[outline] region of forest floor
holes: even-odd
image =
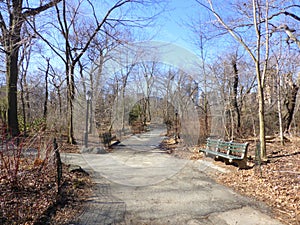
[[[83,171],[70,171],[67,165],[63,165],[63,175],[60,195],[57,195],[57,189],[55,185],[56,171],[53,167],[43,165],[43,161],[36,160],[31,163],[24,159],[21,159],[19,164],[17,185],[12,185],[11,179],[1,172],[0,177],[0,224],[68,224],[81,213],[84,202],[92,192],[93,184],[88,174]],[[283,146],[276,142],[267,144],[269,163],[260,167],[254,167],[254,155],[255,146],[250,144],[249,160],[249,169],[243,170],[239,170],[236,166],[226,165],[219,161],[214,161],[209,158],[205,158],[202,153],[198,153],[199,147],[191,149],[184,148],[180,148],[171,140],[166,140],[161,147],[167,150],[167,152],[175,157],[184,158],[194,160],[202,159],[211,161],[217,165],[225,168],[231,172],[223,173],[217,172],[210,174],[216,181],[233,189],[241,194],[258,200],[264,202],[272,208],[273,212],[273,216],[285,224],[294,225],[300,225],[300,139],[294,139]],[[79,152],[77,146],[64,144],[61,148],[61,152]],[[8,167],[8,165],[4,165],[5,158],[1,158],[1,169]],[[15,166],[15,162],[11,161],[11,167]]]
[[[287,143],[283,147],[279,142],[269,143],[267,144],[268,156],[270,162],[265,165],[253,167],[247,170],[239,170],[231,167],[231,174],[222,174],[217,177],[217,181],[231,187],[242,194],[252,197],[264,202],[272,208],[275,218],[286,224],[300,225],[300,157],[299,140],[293,140],[293,142]],[[254,145],[250,154],[252,159],[255,157]],[[250,159],[250,166],[254,166],[253,160],[251,161]]]
[[[0,154],[0,224],[7,225],[15,224],[32,225],[53,224],[57,225],[62,224],[68,224],[82,212],[84,202],[92,193],[93,184],[88,174],[84,171],[75,169],[71,170],[68,165],[60,164],[62,173],[60,181],[58,183],[58,172],[53,150],[52,143],[46,147],[46,152],[42,152],[38,151],[38,156],[34,155],[35,151],[25,153],[25,148],[20,146],[26,146],[26,141],[22,140],[22,144],[17,148],[14,141],[8,142],[2,142]],[[66,150],[75,152],[79,147],[66,144]],[[29,149],[37,150],[39,146],[33,146]],[[33,141],[30,137],[28,141]],[[43,146],[48,144],[43,142]],[[39,157],[40,154],[45,157]]]
[[[210,158],[206,158],[203,153],[198,152],[200,146],[197,148],[189,149],[188,151],[176,150],[176,146],[171,144],[167,146],[170,150],[170,153],[177,157],[188,158],[194,160],[202,159],[211,161],[218,166],[228,169],[229,173],[214,172],[216,173],[210,175],[219,183],[229,187],[241,194],[263,202],[271,207],[274,217],[282,222],[282,223],[290,225],[300,225],[300,139],[293,138],[293,140],[286,142],[283,147],[279,142],[274,141],[271,143],[267,143],[267,149],[269,162],[267,164],[259,166],[254,166],[255,145],[250,143],[248,157],[249,169],[244,170],[240,170],[236,167],[232,165],[227,165],[220,161],[215,161]]]

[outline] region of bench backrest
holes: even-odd
[[[212,139],[209,138],[207,139],[206,148],[213,151],[219,151],[219,144],[220,140]]]
[[[225,153],[229,155],[240,156],[238,157],[244,158],[245,154],[246,156],[247,154],[248,143],[236,143],[231,141],[231,142],[220,141],[219,146],[220,149],[224,149]]]
[[[229,155],[239,156],[237,157],[243,158],[247,155],[248,143],[238,143],[230,141],[230,142],[219,140],[207,138],[207,148],[213,151],[215,151],[220,152]]]

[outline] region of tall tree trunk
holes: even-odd
[[[45,74],[45,95],[44,104],[43,117],[45,121],[47,120],[48,108],[48,95],[49,97],[48,88],[48,77],[50,65],[50,59],[47,59],[47,66]]]
[[[257,73],[258,79],[257,78],[258,84],[258,93],[259,109],[259,113],[258,111],[259,117],[259,128],[260,134],[259,132],[260,140],[260,159],[264,161],[268,160],[267,159],[266,150],[265,130],[265,121],[264,110],[265,112],[264,105],[264,92],[262,84],[260,80],[261,80],[260,75],[260,73],[257,69]]]
[[[209,118],[208,112],[209,114],[209,104],[207,99],[207,95],[205,92],[204,99],[204,110],[205,116],[204,120],[205,126],[205,132],[204,134],[206,139],[209,135],[209,120],[208,116]],[[205,80],[205,84],[206,86],[206,82]],[[206,90],[206,87],[205,88]]]
[[[93,132],[93,92],[91,89],[91,98],[89,102],[89,121],[88,134],[92,134]]]
[[[75,94],[75,86],[74,73],[74,69],[75,71],[74,65],[70,65],[69,70],[68,77],[69,75],[68,94],[68,111],[69,115],[68,120],[68,143],[75,144],[76,144],[76,142],[74,137],[74,133],[73,116],[73,105]]]
[[[24,136],[28,135],[27,134],[27,129],[26,122],[27,124],[26,115],[26,104],[25,95],[24,80],[26,77],[26,75],[22,75],[21,77],[20,84],[21,90],[20,95],[21,99],[22,111],[23,122],[24,128],[23,127],[24,131],[22,132],[24,132]],[[24,74],[26,73],[25,71]]]
[[[126,83],[123,82],[122,93],[122,110],[121,127],[122,135],[124,134],[125,130],[125,109],[126,105],[125,98],[126,87]]]
[[[268,19],[265,20],[265,29],[266,33],[265,38],[265,56],[263,65],[263,69],[261,72],[261,65],[262,41],[262,37],[261,24],[262,20],[260,12],[261,9],[257,1],[252,0],[253,14],[253,20],[256,34],[257,38],[256,43],[256,59],[254,60],[255,64],[258,87],[259,114],[259,119],[260,141],[260,159],[263,161],[267,161],[265,133],[265,124],[264,93],[265,79],[267,68],[269,57],[269,38]],[[266,18],[268,18],[268,3],[266,0],[266,9],[265,14]]]
[[[151,114],[151,109],[150,96],[148,96],[147,99],[147,107],[148,113],[147,111],[148,116],[147,114],[148,120],[148,122],[151,122],[152,117],[151,119],[152,115]]]
[[[24,83],[25,97],[25,102],[27,110],[26,116],[28,121],[31,117],[31,113],[30,109],[31,107],[30,102],[29,87],[28,89],[27,78],[27,74],[26,73],[23,75],[26,75],[23,79],[24,79]]]
[[[237,122],[236,129],[236,133],[238,134],[240,130],[241,122],[240,115],[240,111],[238,105],[237,97],[238,89],[239,77],[238,72],[236,59],[235,58],[233,62],[232,60],[232,64],[234,72],[233,90],[232,103],[232,105],[235,111],[236,117],[236,124]]]
[[[280,138],[281,144],[282,145],[284,145],[284,135],[283,126],[282,115],[281,98],[281,90],[279,74],[277,74],[278,78],[277,87],[277,104],[278,112],[279,128],[280,133],[279,131]]]
[[[17,91],[18,69],[18,54],[19,50],[18,43],[19,39],[14,39],[13,37],[10,43],[10,51],[11,52],[7,53],[6,60],[7,64],[6,66],[7,70],[6,74],[7,84],[7,107],[8,105],[7,112],[7,123],[9,130],[8,132],[10,132],[12,136],[18,136],[20,133],[19,128],[17,106]]]
[[[22,12],[22,1],[14,2],[13,6],[14,10],[9,15],[10,22],[9,32],[5,38],[7,39],[5,43],[6,53],[6,66],[7,72],[6,70],[7,93],[7,107],[8,105],[7,114],[7,124],[10,132],[12,136],[18,136],[20,133],[19,128],[18,117],[17,85],[19,68],[18,65],[18,61],[19,51],[21,43],[21,28],[23,23]]]
[[[279,126],[279,134],[281,145],[284,145],[284,135],[283,124],[282,107],[281,103],[282,97],[281,88],[281,81],[280,74],[279,61],[276,56],[276,84],[277,88],[276,92],[277,102],[278,118]]]
[[[7,94],[7,123],[9,130],[13,136],[18,136],[20,133],[19,128],[18,117],[17,86],[19,69],[18,65],[19,55],[19,50],[22,43],[21,40],[21,31],[25,18],[39,14],[39,13],[48,9],[59,2],[61,0],[54,0],[35,8],[27,8],[23,13],[23,0],[16,0],[12,1],[6,1],[3,5],[3,7],[6,3],[8,15],[4,17],[2,15],[2,9],[0,12],[0,28],[2,32],[2,43],[1,43],[4,47],[6,54],[6,72]],[[9,20],[7,24],[4,19],[4,18]]]
[[[61,94],[60,87],[57,87],[57,92],[59,103],[59,115],[62,116],[62,99]]]

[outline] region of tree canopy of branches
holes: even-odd
[[[1,2],[0,22],[1,32],[0,38],[1,42],[2,50],[6,57],[6,72],[7,94],[7,124],[9,130],[13,136],[17,136],[19,133],[18,117],[17,108],[18,103],[17,98],[17,94],[18,90],[17,85],[19,71],[19,67],[18,63],[19,59],[19,50],[23,42],[25,42],[27,37],[23,37],[21,34],[23,26],[26,20],[52,7],[62,0],[54,0],[44,4],[42,0],[38,7],[30,7],[30,5],[23,6],[23,0],[17,0],[15,1],[9,1]]]
[[[138,16],[134,11],[139,12],[145,7],[152,5],[157,3],[144,0],[139,1],[123,0],[102,4],[100,10],[99,2],[87,1],[68,1],[62,0],[42,1],[35,3],[19,0],[1,2],[0,24],[1,28],[1,34],[0,38],[1,42],[2,50],[6,57],[7,107],[7,122],[8,128],[12,135],[16,136],[20,134],[18,116],[18,81],[21,62],[19,58],[21,45],[36,37],[44,42],[39,45],[48,45],[48,49],[43,47],[46,54],[59,56],[55,61],[61,60],[65,66],[65,73],[67,89],[68,129],[69,143],[75,143],[73,121],[73,104],[75,95],[76,83],[75,73],[76,68],[82,66],[81,58],[86,57],[86,53],[97,37],[103,40],[105,36],[113,39],[115,43],[120,43],[124,40],[118,40],[118,38],[113,32],[123,26],[142,27],[151,23],[151,19],[156,14],[146,13]],[[50,17],[37,17],[44,11],[52,9]],[[47,76],[44,82],[48,82]],[[47,106],[47,98],[44,105]],[[25,24],[27,27],[25,33]]]
[[[200,7],[207,10],[210,14],[214,16],[215,20],[211,20],[210,29],[211,33],[219,30],[217,37],[209,37],[215,39],[218,37],[228,40],[228,34],[240,44],[253,62],[255,70],[256,78],[258,105],[260,152],[261,159],[266,160],[266,123],[265,113],[266,109],[265,101],[268,97],[271,84],[270,82],[273,65],[270,60],[276,50],[274,44],[279,38],[281,30],[285,32],[287,36],[286,43],[290,44],[295,42],[299,47],[299,42],[296,33],[294,21],[300,21],[297,12],[300,6],[289,1],[276,1],[264,0],[242,1],[238,1],[226,4],[231,6],[231,12],[225,10],[219,11],[221,5],[226,3],[217,3],[212,0],[203,1],[196,0]],[[238,76],[236,66],[233,72]],[[236,109],[237,102],[234,103]],[[206,37],[210,36],[207,33]],[[295,99],[291,101],[296,102]]]

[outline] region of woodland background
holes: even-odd
[[[166,13],[172,14],[173,1],[124,0],[110,1],[76,0],[44,0],[36,1],[8,0],[0,2],[0,114],[2,128],[2,145],[0,154],[1,180],[1,187],[5,187],[9,184],[16,188],[21,182],[19,170],[26,168],[20,165],[22,151],[33,146],[44,152],[45,158],[50,157],[49,140],[42,142],[43,137],[56,137],[63,143],[75,144],[81,142],[84,131],[102,138],[104,134],[121,135],[127,131],[142,132],[149,123],[163,123],[168,127],[169,135],[179,136],[187,143],[195,145],[203,144],[208,136],[219,136],[228,140],[254,141],[261,144],[256,153],[266,162],[281,150],[276,151],[266,143],[269,139],[277,141],[278,146],[294,143],[291,153],[285,151],[284,156],[298,156],[296,140],[299,135],[300,112],[299,103],[300,72],[299,68],[300,40],[300,6],[297,0],[234,0],[229,2],[208,0],[193,0],[194,9],[199,10],[197,14],[186,15],[181,22],[181,28],[190,32],[188,40],[199,60],[194,62],[192,75],[177,66],[163,63],[154,56],[152,60],[143,60],[154,48],[147,48],[132,43],[154,41],[159,29],[158,19]],[[29,166],[29,174],[34,170],[44,168],[45,161],[36,161],[32,164],[24,160]],[[86,101],[86,93],[91,92],[91,100]],[[291,178],[294,184],[299,178],[296,171],[296,177]],[[88,118],[88,132],[85,128],[85,118]],[[293,162],[288,171],[297,168]],[[290,161],[276,163],[283,166]],[[110,68],[112,64],[117,62],[118,66]],[[89,116],[84,115],[89,106]],[[297,211],[293,211],[293,215],[297,215]]]

